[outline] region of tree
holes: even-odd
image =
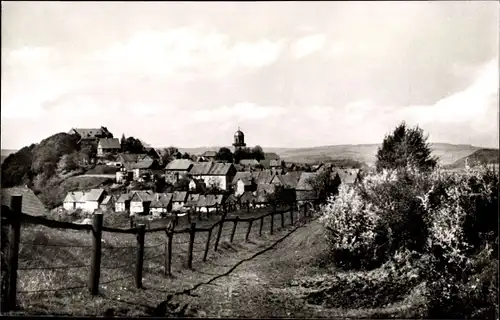
[[[341,182],[338,176],[332,179],[331,174],[329,170],[322,170],[317,174],[310,178],[307,182],[314,190],[317,194],[320,201],[325,201],[329,196],[338,194],[338,188]]]
[[[140,140],[133,137],[128,137],[125,141],[125,142],[123,150],[125,152],[135,153],[139,153],[143,152],[144,148],[142,143]]]
[[[233,154],[229,148],[223,147],[221,148],[220,148],[215,157],[217,161],[218,160],[228,162],[233,162],[234,158]]]
[[[77,153],[75,151],[74,153],[63,155],[60,159],[58,163],[58,170],[61,172],[69,172],[78,169]]]
[[[384,169],[394,169],[399,170],[409,168],[414,168],[423,171],[430,171],[436,167],[437,163],[437,158],[431,155],[431,148],[427,142],[428,136],[424,136],[423,130],[417,126],[409,129],[404,121],[396,127],[392,134],[387,135],[384,139],[382,146],[378,149],[376,157],[376,167],[378,172]]]
[[[182,155],[182,159],[191,159],[191,156],[186,152]]]
[[[251,151],[253,158],[254,159],[258,161],[263,160],[265,159],[265,155],[263,149],[259,145],[255,145],[257,146],[253,147]]]
[[[170,146],[172,147],[164,148],[161,157],[162,163],[166,164],[170,162],[174,159],[176,159],[176,154],[179,152],[177,148]]]
[[[120,143],[122,150],[124,150],[126,144],[126,140],[127,141],[125,136],[123,133],[121,138]]]

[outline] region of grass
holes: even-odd
[[[218,252],[213,251],[217,228],[213,229],[207,263],[202,261],[208,233],[202,232],[196,234],[193,252],[193,261],[194,271],[186,269],[188,234],[174,235],[172,266],[173,278],[164,277],[164,252],[166,237],[164,232],[147,233],[145,240],[144,273],[143,284],[146,290],[136,289],[134,283],[136,248],[135,235],[103,233],[103,242],[100,285],[100,295],[92,298],[86,288],[89,273],[91,237],[90,232],[52,229],[41,226],[23,226],[22,230],[19,260],[20,269],[72,266],[77,268],[46,270],[48,269],[18,270],[18,298],[21,309],[18,314],[100,315],[108,308],[113,308],[116,313],[127,316],[147,315],[151,308],[164,300],[168,292],[182,291],[200,282],[206,281],[215,275],[225,271],[250,252],[257,250],[269,245],[269,241],[279,234],[280,218],[278,214],[275,218],[275,227],[276,233],[272,236],[268,236],[270,219],[265,219],[263,236],[258,238],[258,224],[253,224],[249,243],[244,241],[249,223],[238,223],[233,243],[229,242],[233,224],[225,222]],[[65,291],[32,292],[32,291],[62,289],[69,287],[84,287]],[[204,220],[199,224],[209,224],[210,220]],[[217,221],[218,217],[211,217],[212,221]],[[45,244],[49,246],[40,246],[35,244]]]
[[[424,303],[422,292],[426,286],[404,270],[394,275],[388,265],[375,270],[363,272],[341,272],[330,262],[322,227],[317,220],[307,224],[299,223],[295,212],[296,227],[290,226],[290,215],[285,213],[285,229],[280,231],[281,215],[275,215],[275,234],[269,235],[270,217],[264,219],[263,235],[258,237],[259,223],[253,223],[249,241],[245,241],[248,223],[238,223],[234,240],[230,242],[233,223],[225,223],[218,251],[213,251],[217,228],[212,233],[207,262],[202,261],[208,233],[202,232],[196,234],[193,253],[193,270],[187,270],[186,265],[188,234],[174,235],[172,266],[173,277],[165,277],[163,263],[165,239],[165,232],[147,233],[143,277],[143,289],[136,289],[134,283],[136,240],[134,235],[104,233],[99,297],[91,297],[86,288],[58,292],[18,293],[21,310],[12,314],[33,315],[51,314],[81,316],[101,315],[111,307],[116,315],[129,317],[151,315],[158,304],[166,299],[167,295],[181,292],[202,283],[208,283],[215,277],[223,274],[245,259],[252,259],[243,263],[227,275],[199,287],[189,295],[178,295],[173,299],[181,306],[187,306],[188,315],[202,317],[313,317],[400,318],[419,317]],[[85,265],[81,268],[56,270],[20,270],[18,291],[42,290],[86,285],[90,255],[91,236],[85,231],[56,230],[38,226],[23,226],[20,253],[20,267],[40,267],[64,265]],[[29,245],[37,242],[55,245],[77,245],[85,247],[71,248],[46,246],[40,247]],[[202,226],[212,224],[218,217],[213,216],[196,224]],[[283,240],[270,251],[258,254],[281,238]]]

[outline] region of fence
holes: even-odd
[[[65,290],[77,289],[86,287],[92,295],[97,295],[99,291],[99,285],[125,279],[117,279],[109,281],[100,282],[101,270],[106,270],[129,266],[107,267],[101,266],[103,243],[102,232],[135,235],[136,239],[135,247],[130,246],[105,248],[110,249],[128,248],[136,251],[134,274],[125,278],[134,278],[136,288],[142,288],[144,261],[161,258],[165,277],[172,276],[173,252],[175,245],[186,259],[186,268],[193,269],[193,254],[198,253],[202,254],[201,260],[205,262],[211,249],[217,253],[225,226],[229,226],[230,233],[229,242],[233,242],[236,235],[242,235],[247,242],[253,227],[259,224],[259,237],[264,231],[265,219],[270,217],[269,233],[273,235],[275,226],[275,216],[280,215],[281,227],[285,227],[285,214],[289,214],[289,224],[293,225],[299,218],[300,210],[297,210],[297,218],[293,217],[296,206],[294,202],[290,207],[279,210],[274,205],[271,211],[255,217],[229,217],[225,206],[221,218],[211,226],[204,228],[197,227],[195,222],[191,222],[189,226],[176,231],[173,223],[165,227],[146,229],[145,224],[139,224],[135,227],[127,229],[120,229],[103,226],[103,213],[97,213],[93,215],[92,224],[77,224],[52,220],[42,217],[31,216],[21,212],[22,196],[12,196],[10,209],[2,206],[2,219],[5,219],[10,228],[8,255],[7,283],[2,293],[5,298],[2,307],[6,311],[15,309],[17,296],[18,270],[81,268],[89,267],[87,284],[82,286],[60,289]],[[81,230],[88,231],[91,236],[92,242],[91,246],[60,245],[62,247],[84,247],[91,248],[90,265],[85,264],[59,267],[31,268],[19,268],[18,264],[19,256],[19,248],[22,223],[26,224],[41,225],[51,228],[70,230]],[[164,242],[150,247],[145,246],[146,234],[158,233],[165,232]],[[145,249],[163,247],[161,254],[145,258]],[[310,216],[308,206],[304,204],[302,219]],[[237,227],[247,223],[243,231],[236,233]],[[181,247],[188,244],[187,250]],[[38,290],[41,291],[59,291],[55,290]],[[201,244],[202,248],[194,247]],[[199,237],[203,241],[196,241]],[[189,238],[183,240],[183,236]]]

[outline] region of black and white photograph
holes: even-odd
[[[499,149],[499,97],[500,1],[474,1],[1,1],[1,316],[12,317],[197,318],[376,319],[499,319],[498,285]]]

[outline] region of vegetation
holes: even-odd
[[[249,147],[237,149],[234,153],[234,159],[235,163],[239,163],[240,160],[247,159],[254,159],[258,161],[265,159],[265,155],[263,149],[259,146],[258,145],[250,149]]]
[[[422,139],[422,131],[417,128],[409,134],[404,124],[396,129],[393,135],[386,138],[378,155],[380,172],[364,177],[360,184],[352,188],[341,186],[338,197],[329,199],[321,219],[326,231],[326,238],[330,248],[331,256],[338,266],[353,272],[362,268],[364,276],[388,268],[398,271],[384,281],[369,286],[376,286],[367,292],[367,283],[356,278],[349,280],[332,280],[327,289],[308,298],[334,303],[336,288],[349,288],[363,285],[362,294],[368,294],[371,300],[383,305],[388,293],[405,292],[422,285],[423,289],[420,295],[425,301],[424,315],[412,315],[433,318],[498,318],[498,312],[498,228],[498,173],[481,168],[458,174],[433,170],[435,163]],[[392,296],[393,301],[402,297]],[[395,159],[397,154],[403,159]],[[357,289],[357,297],[361,294]]]
[[[396,169],[415,168],[422,170],[429,171],[436,167],[437,163],[437,159],[431,155],[431,149],[428,143],[426,142],[428,137],[423,135],[423,130],[417,126],[414,128],[408,128],[404,121],[396,127],[392,134],[385,136],[382,146],[378,149],[376,159],[376,166],[378,171],[385,169]]]
[[[136,153],[142,153],[144,149],[144,147],[141,141],[140,140],[133,137],[129,137],[125,139],[124,140],[125,136],[123,135],[122,134],[121,144],[122,150],[123,152]]]
[[[465,160],[468,159],[468,164],[469,166],[489,164],[492,163],[499,163],[499,149],[481,149],[474,152],[468,156],[460,159],[447,167],[454,168],[464,168],[465,164]]]
[[[220,148],[216,155],[216,160],[224,161],[227,162],[232,163],[234,160],[234,156],[230,149],[225,147],[221,147],[223,148]]]

